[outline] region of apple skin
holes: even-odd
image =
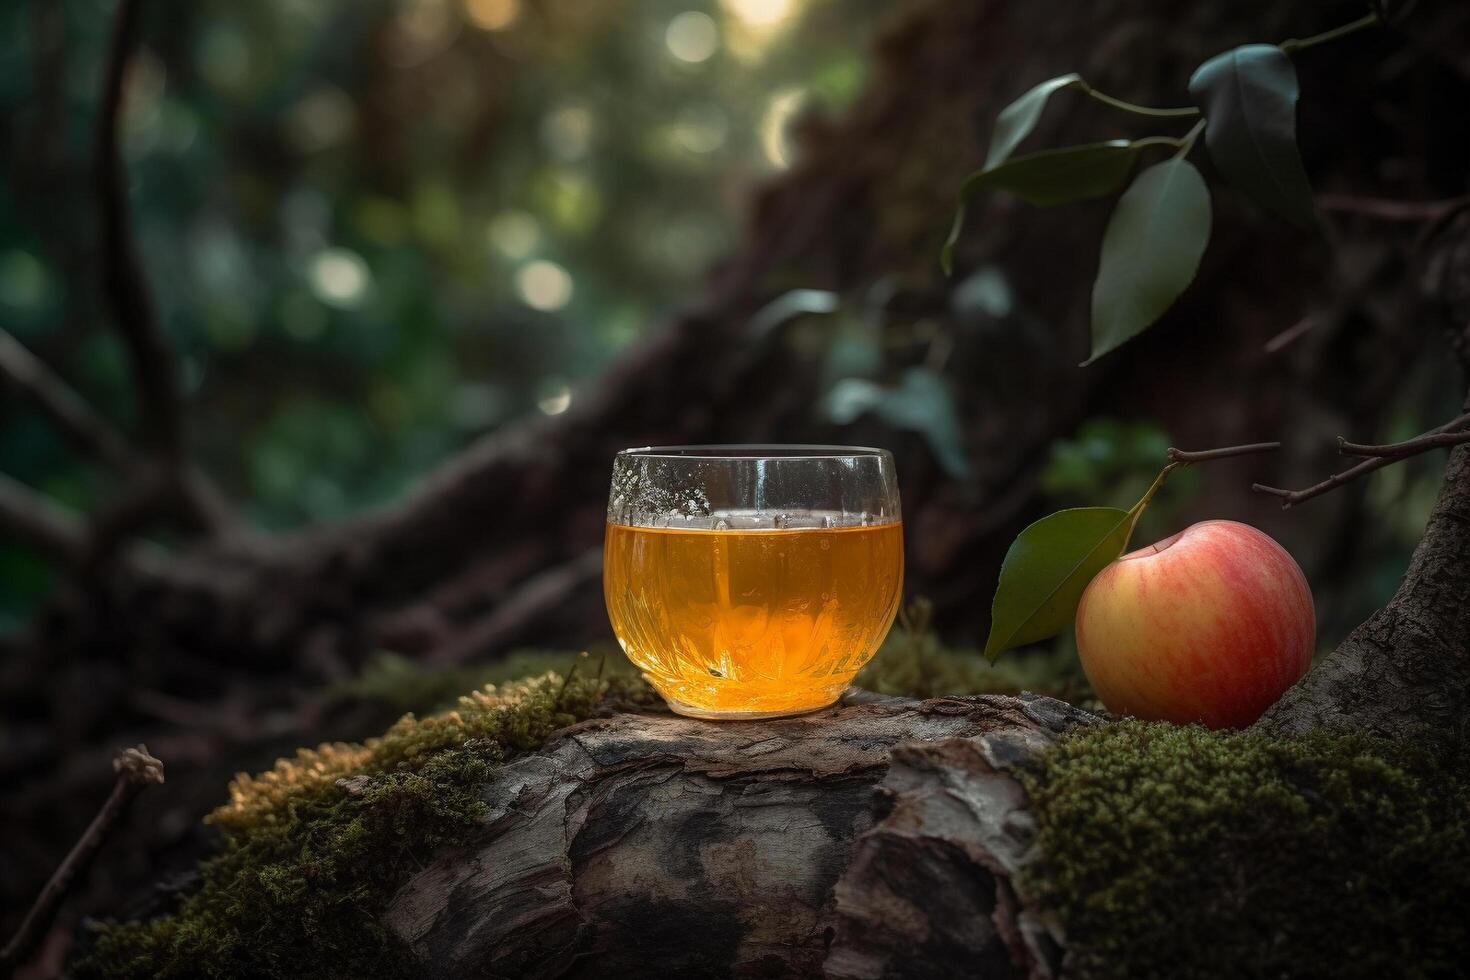
[[[1122,556],[1097,575],[1083,593],[1076,616],[1076,639],[1082,663],[1093,689],[1112,713],[1181,723],[1200,722],[1214,729],[1249,726],[1309,669],[1315,644],[1315,615],[1310,587],[1298,564],[1276,541],[1256,528],[1233,521],[1211,520],[1193,525],[1157,543]]]

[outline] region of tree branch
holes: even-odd
[[[140,744],[135,748],[121,750],[114,758],[113,766],[117,779],[110,795],[83,834],[48,881],[15,934],[0,953],[0,969],[11,970],[25,960],[50,926],[61,904],[73,885],[95,856],[114,824],[144,787],[164,782],[164,768],[162,762],[147,753],[146,746]]]
[[[138,37],[142,0],[121,0],[118,7],[105,73],[96,146],[97,193],[101,210],[105,287],[139,387],[145,427],[145,441],[174,461],[182,455],[182,400],[173,357],[159,327],[152,298],[133,245],[129,221],[126,180],[118,135],[127,67]]]
[[[1368,445],[1349,442],[1339,436],[1339,452],[1345,455],[1368,457],[1387,457],[1400,458],[1415,455],[1432,449],[1447,447],[1470,441],[1470,431],[1465,430],[1470,424],[1470,413],[1450,422],[1448,430],[1429,433],[1403,442],[1379,445]]]
[[[139,462],[121,434],[93,411],[83,399],[44,363],[7,332],[0,328],[0,374],[8,376],[15,387],[34,401],[68,438],[82,450],[123,472],[131,470]]]
[[[1337,194],[1324,194],[1316,197],[1316,203],[1320,210],[1362,215],[1388,221],[1407,222],[1436,221],[1460,208],[1470,206],[1470,195],[1441,200],[1425,201],[1401,200],[1365,197]]]
[[[43,552],[56,556],[68,564],[77,565],[84,561],[87,550],[87,536],[80,523],[64,509],[52,503],[29,488],[5,475],[0,473],[0,531]]]
[[[1339,437],[1340,450],[1346,454],[1370,457],[1348,469],[1335,474],[1317,484],[1301,490],[1290,490],[1253,483],[1252,490],[1281,498],[1283,510],[1321,495],[1365,475],[1414,455],[1434,449],[1470,441],[1470,433],[1458,431],[1470,421],[1470,414],[1450,421],[1420,436],[1402,443],[1374,446],[1350,443]]]
[[[1171,447],[1167,451],[1168,461],[1175,463],[1193,463],[1274,451],[1281,447],[1281,442],[1265,442],[1191,452]]]
[[[506,644],[537,620],[555,613],[576,591],[601,574],[602,556],[600,549],[590,549],[570,561],[531,577],[517,590],[500,603],[487,615],[429,653],[423,662],[433,664],[456,664],[469,663]]]

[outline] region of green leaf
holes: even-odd
[[[1310,229],[1317,224],[1311,189],[1297,149],[1295,113],[1300,89],[1292,59],[1276,45],[1254,44],[1238,47],[1214,57],[1199,67],[1189,82],[1189,93],[1200,104],[1207,123],[1205,137],[1210,156],[1224,177],[1263,208],[1300,227]]]
[[[1144,141],[1113,140],[1105,142],[1048,150],[1013,158],[994,167],[987,167],[973,173],[964,181],[959,194],[960,201],[951,230],[941,252],[941,264],[946,274],[952,272],[953,251],[963,227],[967,201],[977,193],[990,190],[1008,191],[1035,206],[1052,206],[1099,197],[1117,190],[1127,178],[1138,152],[1148,143]]]
[[[915,431],[921,434],[941,466],[954,478],[963,478],[969,473],[969,462],[965,452],[962,427],[948,386],[940,375],[928,368],[914,367],[906,370],[898,387],[889,388],[861,378],[846,378],[834,385],[827,397],[825,406],[829,418],[838,425],[849,424],[865,413],[871,412],[893,427]]]
[[[961,196],[966,199],[981,190],[1000,190],[1010,192],[1030,204],[1047,207],[1099,197],[1117,190],[1126,179],[1143,143],[1123,140],[1111,141],[1047,150],[1012,158],[995,167],[983,169],[969,176],[961,187]]]
[[[749,328],[752,336],[761,336],[790,321],[804,315],[813,314],[829,314],[838,310],[840,303],[838,294],[825,290],[797,288],[789,291],[771,301],[750,317]]]
[[[1180,155],[1145,169],[1119,200],[1104,234],[1099,269],[1092,293],[1092,355],[1084,364],[1091,363],[1150,326],[1168,309],[1193,279],[1210,235],[1211,211],[1209,192],[1197,169]]]
[[[992,606],[991,627],[984,653],[992,663],[1003,650],[1036,642],[1061,633],[1073,622],[1081,595],[1093,577],[1122,553],[1132,528],[1134,513],[1122,509],[1094,507],[1063,510],[1036,521],[1020,533],[1006,554]]]
[[[1006,160],[1037,124],[1051,95],[1064,89],[1078,87],[1083,83],[1081,77],[1074,72],[1042,82],[1035,86],[1006,107],[997,117],[985,163],[985,168],[992,168]]]

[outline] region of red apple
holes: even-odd
[[[1213,728],[1244,727],[1253,722],[1308,670],[1315,645],[1315,618],[1311,590],[1298,564],[1276,541],[1256,528],[1232,521],[1214,520],[1198,523],[1155,544],[1126,554],[1102,570],[1085,589],[1076,614],[1076,636],[1081,660],[1092,687],[1110,711],[1150,720],[1203,723]]]

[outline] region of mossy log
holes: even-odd
[[[948,977],[961,962],[986,976],[1053,976],[1061,966],[1062,947],[1054,925],[1030,912],[1018,877],[1035,855],[1033,824],[1016,771],[1063,732],[1095,718],[1058,700],[1028,696],[914,700],[869,696],[800,718],[719,724],[667,715],[621,714],[578,724],[558,735],[544,750],[505,765],[483,788],[491,813],[478,838],[439,855],[390,900],[383,922],[410,948],[425,976],[715,976]]]
[[[80,980],[243,978],[699,976],[1209,978],[1224,976],[1460,976],[1470,933],[1470,753],[1463,736],[1423,729],[1411,739],[1329,730],[1287,735],[1103,719],[1051,699],[1027,695],[915,699],[855,693],[835,708],[797,719],[718,724],[669,716],[638,684],[548,675],[466,695],[457,711],[401,720],[380,739],[319,747],[231,785],[231,802],[211,815],[224,837],[187,886],[141,920],[95,924],[71,973]]]

